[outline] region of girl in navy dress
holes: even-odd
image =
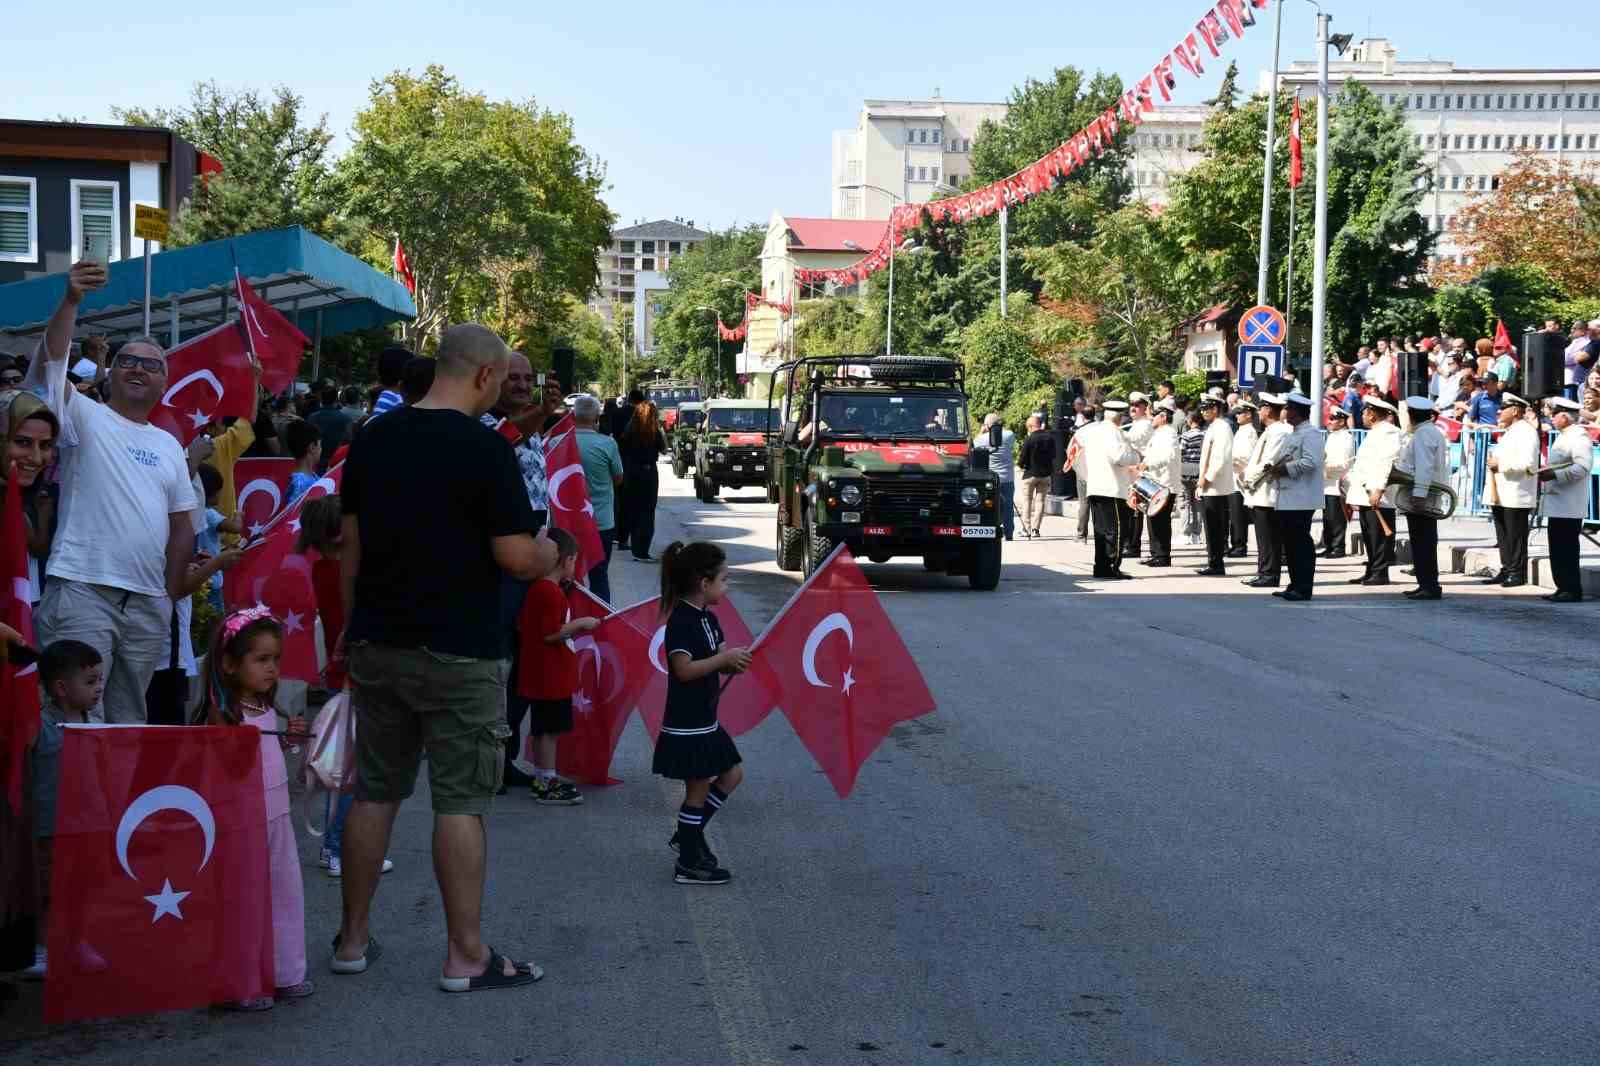
[[[725,596],[728,574],[724,551],[711,543],[673,543],[662,553],[662,611],[665,622],[664,648],[669,674],[663,723],[653,756],[653,772],[685,783],[685,798],[678,814],[678,827],[670,843],[679,850],[673,880],[686,885],[725,885],[731,877],[705,843],[704,828],[743,779],[741,757],[731,737],[718,723],[717,710],[722,674],[743,673],[752,661],[748,649],[724,647],[724,635],[711,608]]]

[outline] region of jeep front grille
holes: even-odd
[[[868,478],[866,496],[871,521],[887,523],[906,521],[922,521],[954,515],[959,509],[959,487],[939,481],[902,478]]]

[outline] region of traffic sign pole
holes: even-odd
[[[135,207],[134,235],[143,240],[144,297],[143,302],[143,334],[149,337],[152,327],[152,280],[151,275],[152,241],[167,241],[169,232],[169,214],[164,209],[138,203]],[[175,342],[169,338],[169,346]]]

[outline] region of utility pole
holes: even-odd
[[[1262,200],[1262,214],[1258,269],[1257,305],[1266,306],[1268,299],[1268,286],[1275,151],[1276,104],[1279,80],[1279,65],[1283,0],[1277,0],[1276,6],[1271,88],[1267,104],[1267,118]]]
[[[1328,158],[1329,26],[1332,17],[1323,13],[1318,7],[1316,41],[1318,61],[1316,175],[1317,182],[1315,208],[1311,389],[1313,425],[1320,428],[1323,422],[1322,407],[1326,305]]]

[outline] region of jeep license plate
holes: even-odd
[[[984,526],[965,526],[960,529],[962,539],[994,538],[996,534],[996,527]]]
[[[960,531],[959,527],[949,526],[937,526],[932,529],[933,534],[937,536],[957,536]]]
[[[731,469],[735,472],[743,472],[743,465],[733,465]]]
[[[764,472],[765,468],[764,465],[757,465],[752,468],[756,472]]]

